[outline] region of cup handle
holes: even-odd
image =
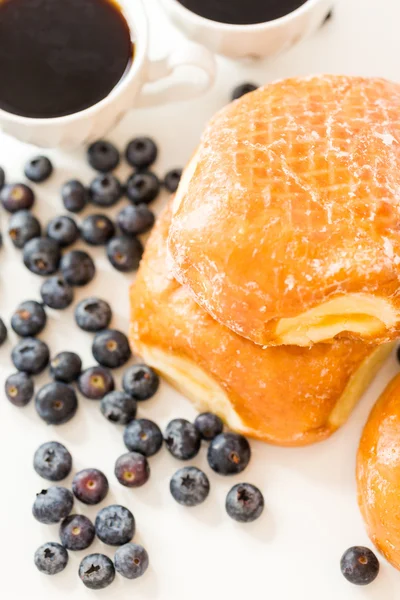
[[[159,60],[149,61],[145,75],[145,84],[150,84],[166,78],[182,67],[189,67],[198,72],[191,80],[187,78],[171,83],[160,89],[153,89],[149,86],[142,90],[136,106],[147,107],[184,100],[192,99],[206,92],[214,83],[216,72],[216,63],[214,55],[207,49],[201,45],[193,42],[186,42],[174,50],[167,56]]]

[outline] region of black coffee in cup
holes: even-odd
[[[177,0],[185,7],[198,15],[214,21],[230,24],[254,24],[272,21],[288,14],[305,4],[307,0]]]
[[[42,118],[59,117],[78,112],[95,104],[106,97],[122,78],[133,60],[134,49],[128,25],[117,4],[110,0],[0,0],[0,108],[11,113],[28,117]]]

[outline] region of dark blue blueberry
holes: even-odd
[[[94,246],[104,245],[115,235],[115,228],[114,224],[108,216],[100,214],[92,214],[84,219],[81,225],[81,235],[85,242]]]
[[[21,249],[30,240],[41,236],[41,225],[37,218],[28,210],[21,210],[12,215],[9,221],[8,228],[8,234],[14,246]]]
[[[135,531],[135,520],[133,514],[126,508],[120,505],[110,505],[99,511],[95,521],[95,526],[96,534],[101,541],[106,544],[115,546],[119,546],[130,542],[134,535]]]
[[[72,250],[62,256],[60,263],[60,268],[65,281],[72,286],[83,286],[88,284],[94,277],[96,272],[94,263],[91,257],[86,252],[78,250]]]
[[[149,167],[156,161],[158,153],[157,147],[154,141],[148,137],[137,137],[128,143],[125,152],[125,156],[128,163],[133,167],[140,168],[140,169]]]
[[[92,352],[95,359],[102,366],[110,368],[118,368],[125,364],[129,359],[131,355],[131,352],[128,339],[124,333],[113,329],[108,329],[98,332],[95,336],[92,345]]]
[[[146,204],[140,204],[136,205],[128,205],[117,215],[117,224],[124,235],[132,237],[148,232],[153,227],[155,220],[154,214],[148,207]]]
[[[66,384],[61,382],[51,382],[40,389],[35,398],[35,407],[39,416],[48,424],[55,425],[60,425],[65,423],[72,419],[76,412],[78,407],[77,398],[74,390]]]
[[[345,578],[351,583],[362,586],[372,583],[378,575],[380,567],[379,562],[375,554],[368,548],[361,546],[355,546],[348,549],[343,555],[340,562],[341,571]]]
[[[70,180],[63,185],[61,192],[63,203],[65,208],[69,211],[74,213],[78,213],[82,211],[85,207],[89,200],[89,193],[87,189],[80,181],[76,180]]]
[[[126,188],[126,193],[129,199],[135,204],[141,204],[143,203],[148,204],[157,198],[161,187],[158,177],[153,172],[138,172],[131,175],[127,181]]]
[[[130,452],[122,455],[116,460],[114,472],[117,479],[120,483],[126,487],[134,488],[143,486],[148,480],[150,476],[150,468],[146,457],[136,452]]]
[[[107,245],[107,256],[112,266],[117,270],[123,272],[129,272],[138,269],[144,250],[140,241],[136,238],[129,238],[125,236],[117,236],[110,240]]]
[[[25,407],[31,400],[34,393],[34,383],[30,376],[24,372],[18,372],[11,375],[6,379],[5,386],[5,392],[8,399],[12,404],[18,407]]]
[[[127,394],[120,391],[113,391],[102,398],[100,407],[102,413],[110,422],[125,425],[134,419],[136,415],[137,409],[136,401]]]
[[[123,439],[128,450],[140,453],[147,457],[153,456],[161,449],[163,441],[162,433],[157,424],[147,419],[136,419],[127,425],[125,429]]]
[[[241,523],[251,522],[259,518],[264,509],[264,498],[260,490],[254,485],[245,483],[235,485],[229,492],[226,499],[226,511],[231,518]]]
[[[105,173],[112,171],[118,166],[120,160],[120,156],[119,152],[115,146],[109,142],[104,140],[98,140],[90,145],[87,151],[87,158],[91,167],[98,171]]]
[[[91,202],[97,206],[108,207],[115,205],[119,201],[123,194],[123,189],[118,179],[114,176],[110,174],[100,175],[93,180],[90,186],[90,194]]]
[[[149,366],[142,364],[137,364],[130,367],[125,371],[122,382],[124,390],[136,400],[139,401],[144,401],[154,396],[158,389],[160,381],[156,372]]]
[[[5,183],[6,176],[5,178],[5,172],[3,168],[1,166],[0,168],[0,190],[4,187]]]
[[[25,243],[23,250],[23,258],[25,266],[32,272],[38,275],[44,276],[53,274],[58,270],[61,254],[59,246],[54,240],[46,237],[38,237],[32,239]]]
[[[25,338],[18,343],[13,349],[11,355],[12,361],[17,370],[27,372],[28,374],[37,375],[45,369],[49,361],[49,348],[44,342],[35,338]]]
[[[67,550],[76,551],[87,549],[92,543],[95,537],[95,529],[93,524],[90,519],[83,515],[76,515],[70,515],[61,522],[59,533],[61,542]]]
[[[101,502],[107,495],[109,488],[107,477],[99,470],[94,468],[87,468],[79,472],[74,476],[72,484],[72,490],[76,498],[85,504],[90,505],[95,505]]]
[[[240,85],[234,88],[234,89],[231,96],[231,100],[233,101],[238,99],[249,93],[254,91],[258,89],[258,86],[252,83],[244,83]]]
[[[170,453],[176,458],[182,460],[187,460],[191,459],[197,455],[199,451],[201,443],[201,438],[199,433],[193,424],[184,419],[174,419],[168,424],[164,434],[165,443]]]
[[[54,486],[43,490],[38,494],[36,496],[32,510],[33,515],[40,523],[47,524],[58,523],[69,515],[72,509],[74,501],[72,493],[67,488],[56,486]]]
[[[79,568],[79,577],[86,587],[93,590],[103,589],[109,586],[113,581],[115,577],[115,569],[113,563],[110,558],[103,554],[96,553],[87,556],[82,559]]]
[[[59,442],[51,441],[43,444],[37,449],[34,456],[33,465],[36,472],[45,479],[55,482],[63,480],[70,474],[72,467],[72,456],[65,446]]]
[[[34,561],[38,570],[43,573],[49,575],[55,575],[64,570],[68,563],[68,551],[60,544],[52,542],[44,544],[37,549],[34,556]]]
[[[176,167],[176,169],[169,170],[165,176],[163,183],[168,192],[173,193],[177,191],[182,175],[182,169]]]
[[[210,484],[208,478],[203,471],[195,467],[184,467],[176,472],[172,477],[170,483],[170,490],[173,497],[178,503],[184,506],[191,507],[196,506],[205,501],[209,494],[210,488]]]
[[[83,371],[79,377],[78,382],[78,387],[80,391],[86,398],[94,400],[99,400],[105,396],[108,393],[114,389],[114,380],[110,371],[100,366],[95,366]]]
[[[216,472],[222,475],[233,475],[242,472],[247,466],[251,457],[251,451],[250,446],[246,438],[239,434],[227,432],[229,433],[222,433],[212,440],[208,449],[207,459],[210,467]]]
[[[11,213],[14,213],[20,210],[29,209],[34,205],[35,197],[33,190],[25,184],[18,183],[16,184],[5,185],[0,192],[0,200],[5,210]]]
[[[36,183],[44,182],[46,180],[50,177],[53,171],[53,166],[51,162],[47,157],[39,155],[29,160],[26,164],[24,169],[24,173],[27,178],[32,181]]]
[[[132,543],[128,543],[120,547],[116,550],[114,558],[115,568],[118,573],[124,577],[130,579],[136,579],[142,576],[149,566],[149,559],[147,551],[140,545]]]
[[[48,223],[46,231],[47,236],[58,243],[60,247],[66,247],[76,242],[79,237],[80,233],[79,229],[75,221],[70,216],[61,215],[53,219]]]
[[[213,439],[223,431],[223,423],[221,419],[216,415],[210,412],[206,412],[201,414],[196,417],[194,424],[203,439],[207,441],[211,441]]]
[[[71,383],[76,380],[77,380],[81,372],[82,366],[82,362],[80,358],[75,352],[63,351],[55,356],[51,361],[50,366],[50,373],[53,379],[66,383]]]
[[[90,332],[97,332],[107,328],[112,318],[112,313],[110,305],[104,300],[94,297],[90,297],[83,300],[76,306],[75,313],[75,319],[77,324],[82,330]]]
[[[7,338],[7,329],[5,325],[3,320],[0,317],[0,346],[2,346],[6,340]]]
[[[18,306],[11,319],[11,327],[20,337],[33,337],[39,334],[44,328],[47,321],[47,317],[42,305],[35,301],[25,301]]]
[[[74,298],[74,292],[72,287],[60,276],[53,276],[42,283],[40,292],[44,304],[53,309],[61,310],[70,306]]]

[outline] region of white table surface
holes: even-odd
[[[87,552],[71,553],[69,567],[53,579],[40,574],[33,565],[33,552],[44,542],[58,539],[57,526],[43,526],[33,519],[30,508],[36,493],[47,485],[31,468],[34,450],[43,442],[54,439],[65,443],[73,455],[75,470],[93,466],[104,470],[111,482],[111,492],[103,505],[114,501],[129,506],[138,521],[136,540],[145,545],[150,555],[151,566],[145,577],[133,583],[118,576],[112,586],[98,594],[103,598],[150,600],[250,600],[254,598],[277,600],[392,600],[400,598],[400,575],[382,559],[380,576],[369,588],[356,588],[345,581],[339,570],[340,555],[349,545],[369,544],[357,506],[354,472],[356,450],[361,430],[374,400],[398,368],[392,356],[344,428],[323,444],[300,449],[281,449],[253,442],[253,459],[246,473],[228,480],[209,472],[203,450],[193,462],[209,473],[212,489],[207,503],[192,510],[178,506],[169,495],[169,476],[182,465],[164,452],[151,459],[152,478],[148,485],[134,491],[122,488],[113,477],[114,460],[124,452],[121,428],[111,426],[101,415],[97,403],[80,398],[79,414],[68,424],[58,428],[46,426],[35,413],[33,403],[22,411],[9,404],[1,391],[0,414],[0,454],[2,481],[0,488],[0,564],[1,598],[42,600],[95,597],[79,580],[76,572],[82,556],[93,551],[111,551],[98,541]],[[217,84],[206,96],[190,103],[132,112],[109,137],[121,147],[135,134],[149,134],[158,141],[161,151],[156,170],[161,174],[168,168],[185,164],[207,119],[227,101],[232,87],[246,79],[261,83],[291,75],[327,72],[384,76],[395,80],[400,78],[400,3],[396,0],[338,0],[334,19],[309,40],[272,62],[247,64],[233,63],[220,58]],[[15,306],[25,299],[39,299],[40,279],[23,268],[20,255],[7,240],[0,254],[1,316],[8,321]],[[84,163],[83,151],[70,154],[51,152],[57,170],[49,183],[37,188],[36,213],[43,222],[62,211],[58,188],[63,181],[75,175],[88,183],[93,173]],[[98,269],[96,280],[77,294],[78,299],[94,294],[109,299],[114,309],[113,325],[126,331],[128,323],[128,287],[132,278],[112,271],[101,250],[94,252]],[[266,510],[261,520],[246,526],[234,523],[224,513],[224,498],[231,485],[243,479],[257,484],[265,494]],[[50,344],[52,355],[62,350],[76,350],[82,355],[86,367],[94,363],[90,353],[91,335],[77,330],[71,310],[51,313],[43,338]],[[139,406],[139,415],[156,420],[163,427],[173,417],[194,418],[195,412],[189,403],[164,384],[154,399]],[[6,168],[8,179],[20,180],[24,161],[35,153],[35,149],[1,135],[0,140],[0,164]],[[152,0],[146,0],[150,12],[154,55],[159,55],[177,34]],[[13,333],[0,352],[0,384],[13,369],[8,355],[16,337]],[[94,518],[97,507],[86,509],[77,502],[77,509]],[[49,379],[46,374],[36,379],[37,388]],[[117,173],[124,177],[129,171],[125,165]],[[166,200],[166,195],[155,203],[158,210]],[[2,227],[5,234],[7,216],[2,214]]]

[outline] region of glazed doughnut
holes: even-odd
[[[400,570],[400,374],[392,380],[383,393],[372,411],[364,430],[360,443],[357,460],[358,502],[370,537],[375,545],[396,568]]]
[[[131,321],[130,336],[132,348],[201,409],[218,413],[232,429],[273,444],[299,446],[319,441],[327,437],[346,421],[353,407],[389,352],[391,344],[377,347],[358,341],[338,340],[330,344],[318,344],[310,348],[283,346],[264,349],[250,341],[239,336],[213,319],[193,300],[188,292],[172,277],[170,260],[166,248],[171,211],[167,209],[160,218],[149,240],[136,280],[131,289]]]
[[[227,106],[207,126],[198,149],[184,173],[175,201],[168,248],[174,260],[174,273],[179,282],[188,286],[197,302],[214,318],[240,335],[262,345],[290,344],[308,346],[317,342],[330,341],[338,336],[378,343],[395,339],[400,334],[400,85],[383,80],[332,75],[280,81],[266,86]]]

